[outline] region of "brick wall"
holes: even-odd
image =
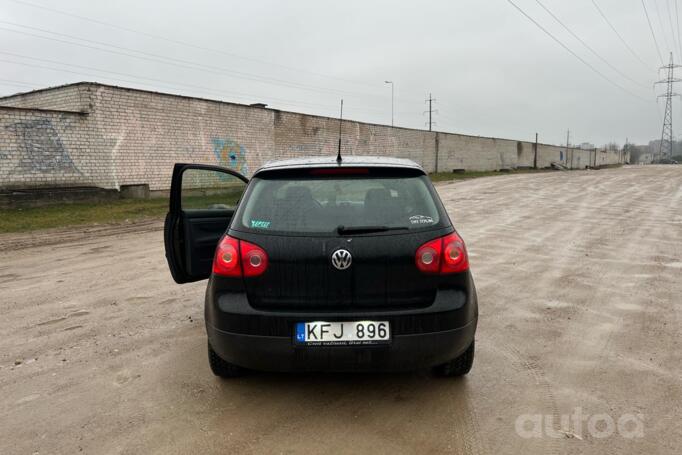
[[[338,120],[329,118],[90,83],[79,83],[0,98],[0,190],[15,187],[88,186],[115,188],[130,184],[148,184],[152,190],[167,190],[174,162],[189,162],[222,165],[249,175],[268,160],[316,155],[335,156],[338,142]],[[423,166],[427,171],[489,170],[533,166],[534,144],[530,142],[442,133],[356,122],[345,120],[342,125],[342,150],[345,155],[384,155],[410,158]],[[602,165],[627,161],[619,152],[568,151],[563,147],[540,144],[538,148],[538,167],[547,167],[556,160],[576,169],[595,164]]]
[[[346,155],[381,155],[408,158],[420,164],[428,171],[433,171],[435,166],[435,134],[424,131],[348,121],[342,121],[342,153]],[[275,147],[273,158],[292,158],[306,156],[335,156],[338,149],[339,120],[330,118],[276,111],[274,117],[274,139]]]
[[[533,166],[533,147],[530,143],[510,140],[440,133],[439,138],[439,171],[450,171],[454,169],[479,170],[484,171],[506,168],[514,168],[518,166]]]

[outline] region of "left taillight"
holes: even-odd
[[[415,255],[415,263],[419,270],[425,273],[442,274],[446,274],[462,272],[468,270],[469,266],[467,251],[463,240],[455,231],[449,235],[432,240],[419,247]]]
[[[243,240],[236,239],[226,235],[220,241],[215,252],[213,264],[213,273],[217,275],[232,277],[252,277],[260,275],[267,269],[268,261],[268,257],[264,250],[259,246]]]

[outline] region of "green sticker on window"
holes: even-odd
[[[255,220],[251,220],[251,227],[253,228],[268,229],[271,223],[270,221]]]

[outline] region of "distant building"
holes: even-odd
[[[649,145],[627,145],[630,152],[630,164],[651,164],[654,159],[654,155],[653,148]]]
[[[661,140],[657,139],[649,142],[649,150],[653,155],[655,160],[659,159],[659,154],[661,145]],[[670,159],[674,156],[682,155],[682,141],[673,141],[672,148],[672,155],[668,154],[665,156],[660,157],[660,158],[664,159],[666,158]]]

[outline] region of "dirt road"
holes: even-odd
[[[652,167],[505,176],[440,185],[437,189],[468,246],[479,295],[480,316],[475,365],[470,375],[460,380],[432,378],[427,372],[397,375],[297,375],[257,374],[231,381],[219,381],[208,370],[202,312],[205,283],[176,286],[167,272],[159,223],[73,232],[0,237],[0,454],[65,453],[322,453],[540,453],[677,453],[682,445],[682,345],[682,166]]]

